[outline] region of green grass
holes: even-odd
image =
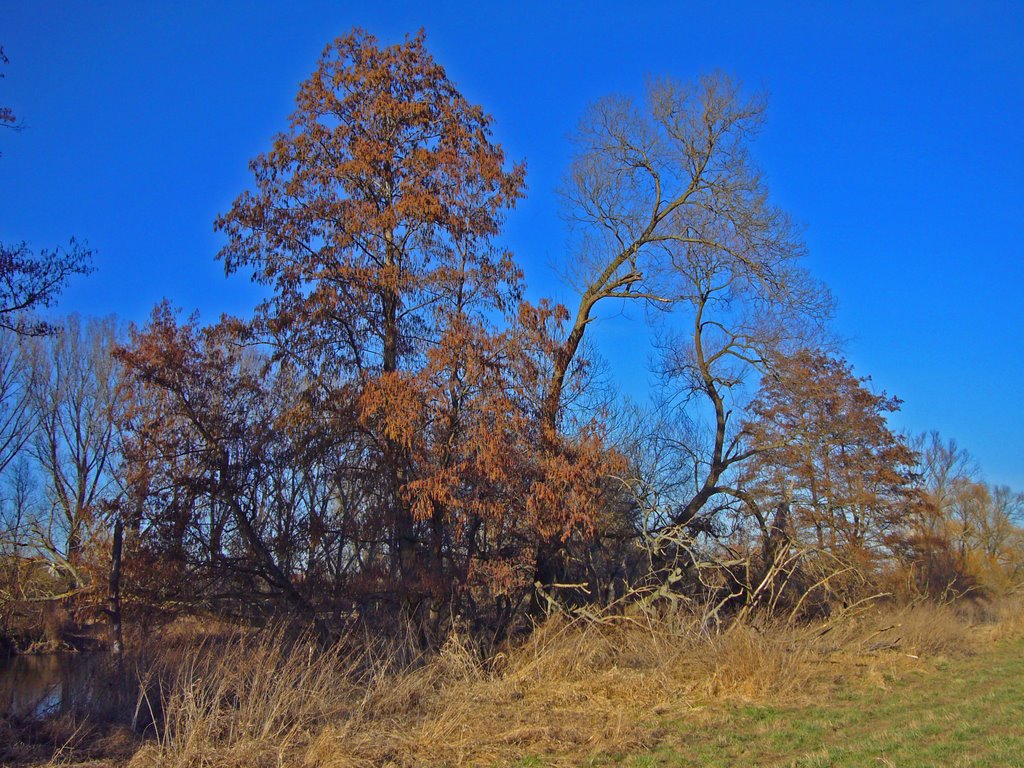
[[[678,723],[662,748],[653,755],[630,757],[619,763],[634,766],[795,766],[819,768],[832,766],[1024,766],[1024,641],[1003,642],[976,656],[942,664],[936,669],[888,683],[885,689],[843,693],[811,706],[787,707],[733,706],[719,722],[692,728]]]
[[[693,766],[790,766],[806,768],[833,766],[961,766],[1024,767],[1024,638],[997,643],[973,657],[944,662],[923,671],[910,672],[873,689],[841,688],[817,703],[794,706],[731,705],[700,711],[686,719],[651,723],[663,733],[659,748],[651,753],[610,755],[591,761],[592,766],[627,766],[631,768],[659,768]]]

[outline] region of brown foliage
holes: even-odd
[[[752,485],[763,494],[790,504],[790,522],[800,539],[835,552],[884,554],[902,536],[913,500],[911,470],[914,456],[905,443],[888,429],[885,416],[898,408],[899,400],[869,391],[866,379],[857,379],[846,361],[821,353],[804,350],[776,360],[772,373],[764,378],[747,427],[759,452],[756,462],[757,478]]]
[[[251,164],[255,183],[216,224],[229,237],[221,255],[229,272],[247,268],[274,292],[248,324],[228,320],[204,330],[193,320],[179,326],[168,306],[161,307],[121,356],[149,390],[131,442],[151,521],[167,556],[206,574],[199,583],[209,593],[274,595],[308,616],[399,613],[420,627],[428,643],[453,615],[466,615],[501,634],[533,584],[526,562],[539,537],[563,538],[594,525],[604,478],[617,459],[606,453],[596,424],[541,444],[538,416],[557,344],[552,335],[565,310],[519,304],[519,269],[492,242],[504,213],[522,193],[523,167],[506,170],[503,151],[490,140],[490,118],[465,100],[425,50],[423,34],[387,48],[358,30],[328,46],[314,74],[301,86],[288,131]]]

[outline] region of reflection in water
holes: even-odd
[[[21,718],[42,718],[71,712],[101,714],[123,706],[127,693],[124,676],[120,674],[109,655],[104,653],[78,653],[72,654],[25,655],[6,658],[0,657],[0,716],[13,716]]]

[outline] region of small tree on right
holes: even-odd
[[[899,409],[900,400],[868,389],[869,379],[856,377],[845,359],[806,349],[776,360],[771,373],[764,377],[747,426],[754,445],[765,447],[753,459],[751,489],[788,508],[790,533],[797,541],[832,553],[870,561],[893,554],[900,542],[914,497],[914,453],[887,425],[887,416]]]

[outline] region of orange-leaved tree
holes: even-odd
[[[914,454],[901,437],[890,429],[886,418],[899,408],[900,400],[869,390],[868,379],[856,377],[847,361],[818,351],[802,350],[774,361],[772,373],[764,377],[747,426],[753,445],[759,449],[753,460],[756,477],[750,489],[770,502],[790,505],[790,525],[798,539],[819,548],[872,560],[890,557],[901,543],[914,502]]]
[[[524,167],[507,167],[503,150],[491,139],[491,121],[481,108],[466,100],[426,49],[423,33],[392,46],[381,46],[373,36],[357,30],[328,45],[314,74],[301,85],[288,130],[275,138],[272,149],[251,161],[254,183],[216,223],[228,240],[220,254],[229,273],[245,270],[271,291],[246,333],[271,347],[276,359],[302,372],[308,428],[318,430],[325,442],[346,446],[350,461],[339,468],[334,481],[364,501],[357,517],[363,538],[384,541],[387,547],[364,564],[377,592],[395,591],[408,612],[437,617],[439,604],[450,596],[452,572],[467,568],[453,559],[454,542],[465,543],[482,519],[500,517],[505,511],[482,480],[500,477],[505,456],[490,443],[500,439],[511,401],[501,400],[503,354],[494,323],[517,304],[520,274],[511,257],[493,244],[505,213],[523,193]]]
[[[175,602],[202,606],[227,602],[245,613],[258,615],[279,606],[312,626],[325,638],[331,634],[327,621],[317,613],[315,593],[326,585],[308,578],[323,557],[308,535],[320,510],[319,499],[306,492],[317,465],[306,456],[307,436],[293,429],[293,412],[301,407],[290,372],[274,368],[264,354],[237,343],[237,329],[228,321],[202,329],[194,319],[180,324],[167,303],[156,308],[147,327],[133,332],[131,341],[118,355],[139,385],[141,396],[126,428],[126,478],[136,526],[145,528],[144,560],[156,555],[153,564],[177,583],[170,585],[137,584],[153,598],[162,592]]]

